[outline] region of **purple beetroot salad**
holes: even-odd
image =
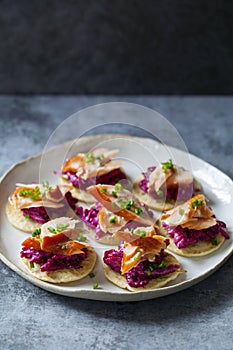
[[[54,271],[64,269],[75,269],[82,268],[81,263],[87,256],[87,249],[85,248],[83,249],[83,253],[78,254],[74,254],[70,256],[65,255],[61,254],[56,254],[49,252],[38,250],[31,248],[23,247],[20,253],[20,257],[29,259],[30,265],[33,269],[33,264],[35,263],[39,264],[42,272],[47,271]]]
[[[86,180],[78,176],[77,176],[75,172],[65,171],[67,172],[62,172],[62,174],[67,176],[67,180],[71,183],[76,187],[83,190],[90,186],[99,184],[114,185],[120,181],[120,180],[124,180],[127,179],[127,178],[124,172],[120,169],[114,169],[108,173],[100,176],[96,176],[89,178]]]
[[[195,188],[194,182],[193,182],[186,186],[179,186],[167,188],[166,187],[162,187],[158,193],[154,192],[150,193],[150,196],[154,198],[155,199],[160,199],[160,200],[164,199],[171,200],[186,201],[198,192],[200,191],[196,189]],[[144,178],[139,182],[139,186],[144,193],[148,193],[149,175],[157,168],[152,166],[147,169],[147,172],[143,172],[142,174]]]
[[[37,223],[43,224],[49,221],[51,219],[50,218],[47,211],[45,207],[33,207],[29,208],[21,209],[23,213],[24,216],[28,217],[34,221],[39,222]],[[77,199],[73,198],[70,192],[65,193],[65,197],[61,203],[63,203],[65,207],[55,209],[51,208],[48,209],[49,213],[49,214],[57,216],[63,216],[66,214],[67,210],[67,205],[73,209],[73,211],[76,207]]]
[[[147,260],[143,260],[137,265],[124,274],[125,279],[126,278],[127,282],[130,286],[135,288],[139,287],[143,287],[148,284],[150,280],[158,278],[162,278],[166,275],[174,272],[181,266],[172,264],[166,267],[166,261],[164,260],[168,254],[162,250],[153,263]],[[112,249],[107,251],[105,251],[103,259],[104,263],[110,267],[114,271],[120,274],[121,272],[121,264],[123,256],[123,245],[120,245],[117,250]]]
[[[210,241],[213,245],[217,245],[216,236],[219,232],[226,240],[230,238],[227,232],[226,231],[226,224],[223,222],[218,220],[216,224],[216,225],[213,226],[205,229],[199,230],[192,229],[186,228],[181,227],[180,225],[176,227],[171,227],[165,223],[163,221],[163,226],[166,230],[167,234],[173,237],[174,242],[179,249],[185,248],[190,245],[192,244],[196,244],[197,242],[201,240],[206,241]]]
[[[89,209],[81,207],[81,206],[77,207],[76,213],[79,215],[80,219],[93,229],[95,229],[95,236],[96,240],[98,240],[104,236],[109,233],[107,233],[103,232],[100,227],[98,218],[97,216],[99,211],[102,205],[98,202],[95,203],[95,208],[91,208]],[[136,228],[140,225],[140,226],[144,226],[141,224],[135,221],[130,221],[121,229],[123,230],[127,228],[129,229]],[[142,208],[143,206],[148,213],[148,214],[153,217],[153,212],[149,210],[149,209],[143,202],[142,204]],[[109,235],[111,235],[110,232]]]

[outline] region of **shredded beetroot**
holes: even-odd
[[[220,233],[221,234],[227,239],[231,238],[230,237],[226,231],[226,225],[225,223],[221,221],[217,221],[216,225],[213,226],[205,229],[199,230],[184,228],[179,225],[179,226],[175,227],[171,227],[163,222],[163,226],[166,230],[167,234],[173,237],[174,242],[179,249],[185,248],[186,247],[192,244],[194,244],[201,240],[206,241],[213,241],[213,245],[217,243],[213,240],[216,238],[216,234]]]
[[[98,213],[102,206],[101,203],[97,202],[95,204],[95,208],[89,208],[91,209],[81,207],[81,206],[77,207],[76,213],[77,213],[83,222],[84,222],[91,227],[95,229],[95,238],[98,240],[104,236],[107,235],[111,235],[110,233],[106,232],[106,233],[101,230],[99,223],[98,217]],[[129,221],[126,225],[121,228],[122,230],[136,228],[139,226],[144,226],[143,224],[139,223],[136,221]],[[143,203],[142,202],[142,206],[148,214],[152,217],[153,217],[153,212]]]
[[[69,207],[70,207],[74,210],[76,208],[76,204],[78,200],[72,197],[72,195],[70,192],[66,192],[64,200],[59,203],[61,203],[65,205],[61,208],[54,209],[52,208],[47,208],[47,211],[45,207],[34,207],[21,209],[24,216],[29,215],[30,219],[39,223],[43,224],[49,221],[50,219],[50,215],[56,217],[65,215]]]
[[[194,182],[193,182],[186,186],[176,186],[167,188],[163,186],[160,190],[162,191],[161,193],[151,192],[149,195],[155,199],[170,199],[180,201],[185,201],[187,200],[199,192],[199,190],[195,188]],[[146,172],[142,173],[143,177],[144,177],[139,183],[139,187],[146,193],[148,193],[149,179],[149,174],[155,170],[155,167],[149,167]]]
[[[20,253],[20,257],[23,258],[23,257],[29,259],[30,264],[36,263],[40,265],[40,268],[42,272],[47,271],[54,271],[67,268],[70,269],[75,269],[83,267],[80,265],[82,261],[86,258],[87,258],[87,249],[84,248],[82,253],[69,256],[61,254],[55,254],[48,252],[40,250],[37,250],[30,248],[23,247],[21,252]]]
[[[114,185],[120,181],[121,180],[126,180],[127,178],[124,172],[120,169],[114,169],[108,173],[100,176],[95,176],[85,180],[78,176],[77,176],[75,172],[71,172],[67,171],[68,172],[62,172],[62,174],[67,176],[68,181],[72,183],[74,186],[84,190],[88,187],[94,185],[99,184],[103,184]]]
[[[151,262],[147,260],[143,260],[137,265],[131,269],[124,275],[126,279],[128,284],[132,287],[142,287],[148,284],[151,279],[160,278],[177,270],[181,266],[172,264],[167,267],[163,260],[168,254],[162,250],[160,254],[156,258],[154,262]],[[120,245],[117,250],[112,249],[107,251],[105,251],[103,260],[105,264],[109,266],[114,271],[121,274],[121,265],[123,254],[123,247],[124,246]]]

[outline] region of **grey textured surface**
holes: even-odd
[[[176,294],[153,300],[129,303],[90,301],[65,297],[49,293],[34,286],[20,277],[0,262],[0,349],[57,349],[146,349],[167,349],[182,350],[191,348],[203,350],[222,349],[233,349],[232,327],[233,299],[233,257],[231,257],[216,273],[197,285]],[[1,174],[13,163],[42,150],[51,132],[68,116],[78,110],[97,103],[115,101],[128,101],[151,107],[165,116],[178,129],[190,152],[195,154],[219,168],[231,177],[233,176],[232,154],[233,108],[233,98],[218,97],[100,97],[71,96],[67,97],[12,97],[0,96],[0,100]]]
[[[146,0],[119,0],[115,1],[103,0],[71,0],[15,1],[1,0],[0,8],[0,93],[49,93],[116,94],[233,94],[233,83],[232,79],[233,69],[232,61],[233,57],[232,36],[231,30],[233,6],[230,0],[213,1],[205,0]]]

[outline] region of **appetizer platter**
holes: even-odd
[[[118,134],[104,134],[84,137],[77,140],[69,141],[43,153],[16,164],[2,177],[0,185],[1,202],[0,241],[0,259],[22,277],[37,286],[51,292],[68,296],[88,299],[112,301],[131,301],[152,299],[177,292],[196,284],[216,271],[233,253],[232,231],[233,187],[231,179],[219,170],[202,160],[188,153],[162,144],[152,139]]]

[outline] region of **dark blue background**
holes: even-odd
[[[231,94],[233,90],[233,51],[231,26],[232,22],[232,1],[180,0],[87,0],[67,1],[1,0],[0,5],[0,93],[10,93],[117,94]]]

